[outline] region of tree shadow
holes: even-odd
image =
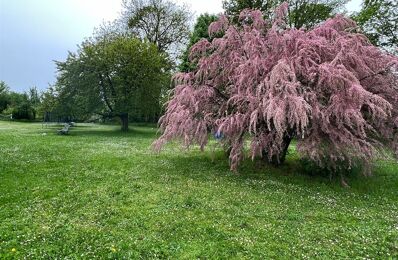
[[[72,127],[69,133],[69,136],[78,137],[78,136],[83,137],[104,137],[121,138],[125,138],[127,137],[137,139],[155,139],[156,137],[157,130],[149,128],[131,127],[129,131],[125,132],[121,131],[119,127],[111,127],[106,129],[100,128],[97,129],[81,127]]]
[[[301,169],[297,156],[293,155],[289,156],[284,165],[277,167],[272,166],[257,160],[245,159],[242,163],[237,172],[230,171],[227,157],[222,152],[218,152],[213,156],[205,152],[194,151],[186,154],[177,153],[175,154],[160,155],[164,161],[165,158],[172,166],[176,170],[176,174],[182,174],[186,177],[202,181],[214,181],[214,178],[218,178],[227,179],[238,185],[244,184],[253,189],[264,189],[263,183],[278,183],[287,187],[297,185],[302,188],[320,192],[326,189],[331,191],[382,196],[385,193],[395,193],[398,198],[398,164],[393,164],[386,162],[379,162],[384,165],[375,167],[373,176],[367,177],[360,174],[354,174],[347,176],[347,182],[351,188],[346,188],[341,185],[340,179],[336,177],[330,178],[325,175],[310,175]],[[156,171],[161,172],[163,171],[161,164],[156,164]],[[214,176],[207,176],[207,174],[203,174],[204,170]]]

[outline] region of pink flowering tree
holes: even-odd
[[[339,15],[310,30],[288,28],[286,21],[287,3],[275,10],[272,20],[264,20],[261,12],[256,10],[245,10],[241,13],[239,26],[231,23],[228,17],[221,15],[218,20],[210,25],[209,33],[215,37],[211,42],[204,39],[191,48],[190,59],[197,64],[197,69],[189,73],[181,73],[174,76],[175,88],[164,115],[160,121],[162,136],[153,144],[158,151],[165,143],[174,139],[181,139],[185,148],[197,143],[203,150],[212,134],[218,134],[229,151],[231,169],[235,171],[246,154],[253,158],[261,157],[274,164],[283,163],[291,139],[297,140],[297,149],[300,155],[324,167],[336,170],[341,166],[349,167],[358,162],[368,165],[385,149],[392,149],[398,156],[398,59],[373,46],[363,34],[359,33],[356,24],[346,17]]]

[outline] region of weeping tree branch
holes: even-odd
[[[383,73],[388,71],[390,68],[394,66],[394,63],[393,63],[389,65],[385,68],[377,72],[364,77],[358,80],[361,81],[362,81],[366,79],[370,78]]]

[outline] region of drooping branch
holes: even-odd
[[[155,145],[158,148],[174,138],[182,138],[186,147],[198,143],[203,148],[207,143],[208,134],[203,131],[203,124],[209,129],[216,130],[223,142],[231,145],[231,169],[236,170],[243,157],[245,145],[238,137],[243,136],[251,141],[250,152],[252,158],[263,155],[270,161],[284,161],[291,138],[297,138],[297,149],[301,155],[321,166],[335,171],[340,168],[348,168],[357,162],[365,162],[366,167],[370,165],[370,161],[377,155],[376,150],[383,146],[398,147],[398,138],[393,137],[396,125],[398,112],[398,95],[395,84],[398,80],[398,76],[388,64],[397,64],[398,58],[384,53],[379,49],[370,47],[368,41],[349,28],[356,28],[356,23],[340,14],[309,31],[289,29],[284,22],[287,14],[287,5],[282,5],[276,12],[272,21],[264,21],[263,16],[257,11],[246,10],[241,13],[238,26],[232,24],[224,15],[209,26],[209,33],[215,38],[211,41],[201,40],[191,48],[190,58],[198,62],[197,68],[192,72],[178,75],[176,90],[166,109],[166,113],[161,122],[162,135]],[[371,77],[375,77],[371,83],[364,80]],[[215,100],[214,93],[221,99]],[[197,117],[198,110],[203,117]]]
[[[358,80],[361,81],[362,81],[369,78],[382,74],[386,72],[392,67],[395,65],[397,65],[393,63],[389,65],[388,66],[381,70],[378,70],[380,71],[374,73],[361,78],[361,79]]]
[[[225,101],[228,101],[229,99],[226,95],[221,92],[218,88],[210,85],[205,85],[208,87],[214,90],[218,95],[219,96]]]

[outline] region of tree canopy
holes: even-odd
[[[365,0],[362,5],[362,9],[359,13],[354,16],[354,18],[361,27],[372,43],[382,47],[388,51],[398,53],[398,2],[394,0]]]
[[[162,102],[165,98],[170,84],[171,70],[175,69],[177,54],[187,39],[190,31],[191,14],[188,7],[178,5],[168,0],[122,0],[123,7],[120,17],[114,21],[100,25],[94,32],[93,36],[84,42],[76,53],[69,53],[67,60],[63,62],[57,62],[58,72],[58,80],[52,90],[45,93],[46,110],[51,110],[60,118],[78,118],[82,120],[87,120],[95,114],[103,118],[119,117],[123,124],[123,130],[127,130],[129,118],[141,121],[157,121],[160,115],[162,107]]]
[[[185,72],[187,72],[195,68],[195,64],[192,64],[189,60],[189,52],[192,46],[199,41],[204,38],[210,40],[210,37],[208,32],[208,28],[211,23],[216,21],[219,18],[215,15],[207,14],[203,14],[198,17],[194,26],[193,32],[191,34],[189,38],[189,42],[186,48],[181,57],[181,62],[179,66],[179,70]]]
[[[202,149],[208,144],[209,132],[218,137],[230,150],[229,157],[232,170],[236,170],[244,156],[247,142],[249,142],[249,153],[252,158],[261,157],[274,164],[283,163],[290,142],[294,137],[297,141],[297,149],[301,156],[336,172],[340,168],[348,168],[358,163],[363,163],[367,171],[372,160],[385,147],[390,147],[398,157],[398,92],[396,87],[398,82],[398,57],[388,54],[371,44],[365,36],[359,33],[355,22],[339,14],[311,30],[298,30],[287,26],[288,6],[284,4],[277,8],[271,20],[263,20],[264,15],[258,10],[244,10],[240,15],[238,27],[228,16],[221,16],[218,21],[211,24],[209,28],[210,35],[224,34],[210,42],[206,38],[192,46],[190,58],[199,64],[193,72],[175,74],[174,80],[176,87],[165,114],[160,120],[162,135],[153,145],[158,151],[165,143],[174,139],[182,140],[185,147],[198,143]]]
[[[65,107],[69,106],[70,111],[84,112],[88,114],[96,113],[105,117],[120,117],[122,124],[122,130],[127,131],[129,115],[151,116],[156,118],[160,111],[159,97],[167,74],[165,69],[166,63],[164,55],[159,52],[155,45],[135,38],[120,36],[105,39],[101,41],[87,41],[83,43],[77,53],[70,53],[66,62],[57,62],[59,74],[57,85],[58,97]]]
[[[122,22],[127,23],[128,27],[136,37],[147,40],[156,45],[156,46],[160,52],[166,52],[170,54],[176,53],[183,44],[185,44],[190,32],[190,24],[192,15],[187,7],[178,5],[171,1],[167,0],[123,0]]]
[[[232,16],[234,21],[237,21],[240,13],[245,9],[253,9],[260,10],[263,14],[265,18],[271,18],[273,10],[279,5],[284,2],[288,3],[288,24],[290,27],[301,28],[303,27],[310,28],[334,15],[347,1],[345,0],[224,0],[223,5],[227,15]]]
[[[4,110],[6,109],[10,102],[8,98],[9,87],[8,86],[4,81],[0,81],[0,114]]]
[[[269,17],[271,16],[272,12],[273,9],[277,6],[278,2],[278,0],[223,0],[223,7],[225,11],[226,15],[230,16],[235,21],[243,10],[245,9],[260,10],[263,14],[264,16]]]
[[[36,87],[31,87],[28,91],[24,93],[20,93],[11,91],[8,85],[4,81],[0,81],[0,113],[2,117],[17,119],[25,119],[32,120],[36,119],[37,112],[41,104],[40,96]]]

